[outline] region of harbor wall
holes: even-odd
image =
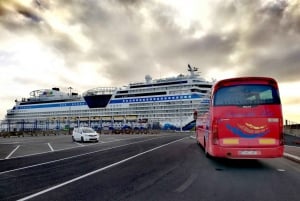
[[[296,128],[295,129],[291,128],[284,128],[284,134],[286,134],[294,136],[300,137],[300,129]]]

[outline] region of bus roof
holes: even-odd
[[[213,92],[221,87],[225,86],[229,86],[243,84],[264,84],[271,85],[277,89],[278,89],[278,86],[276,80],[272,78],[268,77],[234,77],[236,78],[231,78],[218,81],[214,86],[213,88]]]

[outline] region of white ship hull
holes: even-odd
[[[188,130],[193,129],[193,113],[196,109],[199,113],[208,111],[209,100],[208,95],[212,84],[199,78],[194,73],[190,76],[180,76],[176,78],[158,80],[153,82],[148,80],[144,83],[131,84],[126,88],[116,90],[109,94],[103,94],[109,90],[91,91],[87,91],[84,98],[66,101],[36,102],[37,98],[34,103],[26,102],[22,102],[18,104],[12,109],[7,112],[6,119],[2,121],[1,128],[10,131],[14,130],[47,129],[61,129],[83,125],[93,127],[96,129],[102,129],[103,127],[118,128],[130,127],[131,128],[152,128],[154,125],[162,129],[183,130]],[[93,94],[98,93],[98,95]]]

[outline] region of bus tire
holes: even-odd
[[[200,145],[200,143],[198,139],[198,135],[196,134],[195,136],[197,145]]]
[[[204,139],[204,150],[206,158],[210,158],[210,154],[208,153],[207,148],[206,141]]]

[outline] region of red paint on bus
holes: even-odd
[[[196,137],[197,141],[204,149],[207,156],[230,158],[271,158],[282,157],[284,149],[283,142],[283,123],[281,103],[279,94],[278,85],[274,79],[265,77],[241,77],[222,80],[216,83],[212,88],[209,112],[204,114],[199,114],[196,121]]]

